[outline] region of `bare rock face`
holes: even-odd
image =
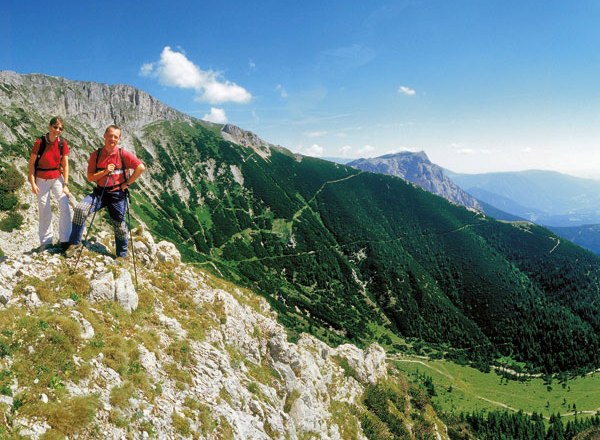
[[[222,128],[221,133],[224,139],[242,146],[245,147],[250,148],[256,152],[260,156],[266,159],[271,155],[270,151],[269,144],[259,138],[256,134],[242,129],[232,124],[225,124]]]
[[[23,75],[8,71],[0,71],[0,105],[15,105],[28,108],[32,102],[36,103],[37,109],[41,114],[60,115],[67,120],[76,119],[96,129],[100,134],[110,124],[121,125],[131,130],[136,131],[153,122],[164,120],[191,120],[192,118],[167,106],[141,90],[125,85],[109,85],[90,82],[73,81],[58,77],[36,74]],[[39,128],[44,129],[48,121]]]
[[[374,158],[356,160],[348,163],[349,166],[365,171],[396,176],[408,181],[432,193],[440,196],[453,203],[478,211],[484,212],[478,201],[463,190],[448,178],[441,167],[432,163],[424,152],[413,153],[409,152],[394,153]]]

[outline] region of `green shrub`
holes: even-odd
[[[19,171],[12,165],[5,165],[1,166],[0,183],[0,190],[8,192],[13,192],[17,190],[25,183],[25,179]]]
[[[15,207],[19,202],[18,198],[15,193],[9,192],[5,192],[0,190],[0,211],[9,211]]]
[[[0,220],[0,230],[7,232],[11,232],[15,229],[19,229],[23,223],[24,219],[20,213],[14,212],[10,212],[4,219]]]

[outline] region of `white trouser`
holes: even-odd
[[[60,242],[68,242],[71,230],[72,222],[72,212],[68,198],[63,192],[63,176],[56,179],[46,179],[36,178],[36,184],[40,191],[38,195],[39,225],[39,237],[41,245],[52,244],[52,221],[51,194],[55,197],[59,206],[59,236]]]

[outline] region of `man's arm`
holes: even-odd
[[[135,169],[133,173],[128,179],[127,181],[122,184],[121,185],[121,190],[124,190],[132,184],[145,170],[145,165],[141,162]]]

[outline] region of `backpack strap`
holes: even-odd
[[[96,152],[96,156],[95,165],[96,172],[100,170],[104,170],[106,168],[99,168],[98,165],[99,158],[102,148],[98,148]]]
[[[59,140],[58,144],[60,157],[58,166],[54,168],[40,168],[39,163],[40,159],[44,153],[47,146],[46,136],[42,135],[40,138],[40,143],[34,167],[35,171],[47,171],[60,170],[62,165],[62,161],[64,154],[64,139],[59,137],[58,140]]]
[[[127,182],[129,177],[127,174],[127,170],[124,162],[123,153],[123,149],[121,148],[119,148],[120,152],[121,166],[122,172],[124,176],[125,181],[124,179],[125,184]]]
[[[128,177],[126,173],[127,171],[124,161],[123,153],[123,149],[119,148],[121,167],[122,173],[125,179],[125,183],[128,179]],[[96,172],[103,170],[107,169],[105,168],[98,167],[98,163],[100,155],[102,148],[99,148],[96,152],[95,166]],[[109,190],[117,187],[121,185],[115,185],[113,186],[108,188]]]

